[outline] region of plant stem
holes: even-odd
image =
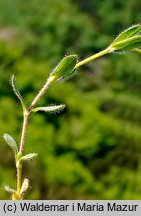
[[[23,154],[22,153],[24,149],[25,140],[27,128],[29,116],[30,113],[24,113],[24,117],[22,129],[21,141],[20,143],[19,154]],[[22,176],[22,163],[19,159],[16,164],[17,170],[17,199],[20,199],[18,200],[22,199],[20,192],[21,188]]]
[[[28,111],[31,112],[35,105],[40,99],[44,94],[51,84],[53,82],[54,78],[53,76],[51,77],[49,77],[45,84],[34,99],[29,108]]]
[[[25,139],[27,126],[29,117],[29,115],[36,104],[44,94],[54,80],[54,77],[52,76],[50,77],[49,77],[45,84],[41,89],[32,102],[28,110],[28,114],[25,114],[24,117],[22,132],[20,145],[20,149],[19,151],[21,154],[24,148]],[[77,68],[93,60],[102,56],[111,52],[112,52],[109,46],[108,48],[107,48],[100,52],[89,57],[84,60],[77,63],[75,67],[76,68]]]
[[[17,165],[17,194],[20,200],[21,198],[20,192],[21,188],[21,183],[22,177],[21,179],[22,175],[21,177],[22,171],[22,164],[20,161]]]
[[[93,55],[81,61],[76,64],[75,69],[93,60],[107,54],[112,52],[111,48],[109,47],[101,51],[100,52]]]
[[[48,88],[54,79],[53,75],[52,77],[49,77],[49,78],[45,84],[41,89],[37,95],[34,99],[29,108],[28,109],[28,110],[22,112],[24,112],[23,114],[24,118],[23,120],[22,131],[20,144],[19,151],[18,153],[22,155],[24,149],[26,133],[27,133],[27,127],[30,115],[30,114],[32,110],[36,104],[40,99]],[[17,159],[16,163],[17,171],[17,198],[15,199],[22,199],[20,192],[21,191],[22,175],[22,163],[21,161]]]
[[[24,148],[25,140],[25,139],[27,128],[29,117],[32,110],[36,104],[44,94],[54,79],[54,77],[50,77],[46,82],[44,86],[41,89],[37,95],[34,99],[27,111],[24,113],[24,117],[22,131],[20,146],[19,153],[22,153]]]
[[[41,89],[34,99],[31,104],[27,110],[23,111],[24,112],[23,114],[24,118],[23,120],[22,131],[20,144],[19,151],[18,153],[22,155],[24,149],[25,141],[26,134],[27,130],[28,121],[31,113],[33,109],[36,104],[44,94],[49,87],[51,85],[55,78],[54,76],[50,76],[47,80],[45,84]],[[21,191],[22,173],[22,162],[19,160],[17,160],[17,165],[16,163],[17,171],[17,199],[22,199],[20,192]],[[94,55],[89,57],[84,60],[77,63],[75,67],[76,68],[77,68],[93,60],[111,52],[113,51],[109,47],[104,50]]]
[[[22,153],[24,148],[26,134],[27,128],[29,118],[29,114],[31,113],[28,113],[24,114],[23,126],[22,127],[22,132],[20,144],[19,153]]]
[[[132,50],[134,51],[141,54],[141,49],[136,49],[138,48]]]

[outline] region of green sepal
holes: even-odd
[[[141,26],[139,23],[138,25],[134,25],[129,28],[121,33],[111,44],[109,47],[113,53],[113,51],[129,51],[140,47],[141,45],[141,34],[140,36],[141,30]]]
[[[44,107],[38,107],[33,109],[32,112],[36,112],[41,111],[48,112],[52,113],[53,111],[53,113],[60,112],[65,108],[65,105],[63,104],[61,105],[50,106]]]
[[[121,40],[125,40],[140,33],[141,31],[141,25],[139,24],[135,25],[134,25],[130,27],[124,31],[119,34],[119,36],[117,36],[115,40],[114,40],[112,44],[118,42],[123,41]]]
[[[141,35],[137,35],[139,36],[134,36],[128,39],[124,40],[120,42],[115,43],[112,45],[111,46],[116,52],[116,50],[119,51],[127,51],[132,50],[141,46]]]
[[[71,55],[64,57],[61,61],[52,72],[51,71],[50,77],[54,77],[54,81],[57,81],[69,79],[70,77],[74,75],[75,71],[75,67],[78,59],[77,55]]]
[[[4,136],[3,136],[6,142],[10,147],[13,151],[15,156],[16,157],[18,153],[18,149],[16,141],[12,138],[14,137],[12,137],[8,134],[5,133]]]
[[[26,112],[27,110],[27,108],[24,100],[19,91],[16,83],[16,79],[14,75],[12,75],[11,78],[11,85],[13,89],[15,94],[20,101],[22,105],[24,111]]]
[[[38,156],[38,154],[36,153],[32,153],[25,155],[20,158],[20,161],[24,161],[22,162],[28,161]]]
[[[5,190],[9,193],[13,194],[16,193],[16,190],[15,190],[11,188],[9,188],[11,187],[7,185],[3,187],[5,188]]]

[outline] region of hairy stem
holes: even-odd
[[[17,194],[20,200],[22,198],[20,194],[22,179],[22,164],[20,161],[17,165]]]
[[[24,111],[24,116],[22,130],[20,145],[19,150],[19,154],[23,155],[22,154],[24,149],[26,133],[27,131],[27,127],[30,115],[33,109],[36,104],[44,94],[49,87],[55,79],[55,77],[54,76],[50,76],[47,80],[45,84],[41,89],[32,102],[28,109]],[[79,62],[76,64],[75,68],[77,68],[95,59],[112,52],[111,48],[109,47],[104,50],[94,55],[89,57],[84,60]],[[20,192],[21,191],[22,173],[22,162],[19,160],[18,160],[16,165],[17,169],[17,194],[18,198],[16,199],[22,199]]]
[[[23,126],[22,127],[22,132],[20,144],[19,153],[22,153],[24,148],[25,140],[27,129],[28,122],[29,118],[29,112],[28,114],[24,114]]]
[[[25,144],[25,140],[27,131],[27,128],[29,120],[30,114],[32,111],[32,110],[36,104],[44,94],[45,92],[48,88],[54,79],[54,77],[50,77],[45,84],[41,89],[37,95],[34,99],[29,108],[27,109],[29,110],[24,111],[23,116],[24,116],[22,128],[22,131],[20,144],[19,151],[18,153],[22,155],[24,148]],[[17,195],[16,199],[18,200],[22,199],[22,195],[20,194],[22,182],[22,163],[21,161],[17,159],[16,168],[17,166]]]
[[[30,113],[36,104],[44,94],[51,84],[53,82],[54,78],[55,77],[49,77],[49,78],[45,84],[34,99],[29,108],[28,110]]]
[[[93,55],[81,61],[76,64],[75,69],[89,62],[102,56],[112,52],[111,48],[109,47],[107,48],[102,51],[100,51],[100,52]]]
[[[25,140],[27,129],[28,122],[29,118],[29,114],[31,113],[24,113],[24,117],[22,129],[21,140],[19,150],[19,154],[23,155],[22,154],[23,150],[24,150]],[[22,198],[20,193],[22,180],[22,163],[19,159],[16,164],[17,172],[17,199],[21,200]]]

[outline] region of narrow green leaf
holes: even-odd
[[[25,155],[20,158],[21,161],[28,161],[34,158],[35,157],[39,156],[38,155],[37,153],[32,153]]]
[[[16,190],[12,189],[7,185],[5,186],[4,187],[7,192],[14,194],[15,192],[16,194]]]
[[[44,107],[38,107],[33,109],[32,112],[36,112],[41,111],[48,112],[52,113],[51,112],[55,113],[53,112],[61,112],[65,107],[65,105],[63,104],[61,105],[50,106]]]
[[[141,33],[141,25],[139,24],[135,25],[134,25],[130,27],[124,31],[120,33],[118,37],[114,40],[112,44],[118,42],[122,41],[123,40],[127,39],[140,33]]]
[[[77,55],[70,55],[65,57],[61,60],[61,61],[52,72],[51,71],[50,77],[54,77],[54,81],[66,80],[67,79],[74,75],[75,71],[75,66],[77,62]]]
[[[125,40],[112,44],[111,46],[116,52],[116,50],[119,51],[128,51],[133,49],[138,48],[141,46],[141,35],[137,35],[139,36],[134,36]]]
[[[16,156],[18,152],[18,148],[16,143],[14,139],[8,134],[4,134],[4,136],[3,136],[6,142],[10,147],[13,151],[15,156]]]
[[[16,83],[16,79],[14,75],[12,75],[11,80],[11,84],[15,94],[16,94],[17,97],[20,101],[22,105],[24,111],[26,111],[27,110],[25,102],[21,95],[19,91]]]

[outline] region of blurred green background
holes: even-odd
[[[66,108],[63,112],[56,115],[43,113],[38,113],[31,118],[28,130],[25,149],[25,153],[38,152],[38,158],[24,165],[23,176],[30,178],[30,188],[25,198],[30,199],[141,199],[141,68],[141,56],[133,53],[126,55],[109,55],[88,64],[80,68],[76,76],[64,83],[57,83],[50,88],[48,92],[38,104],[45,106],[55,104],[66,103]],[[13,155],[9,148],[5,143],[2,137],[4,133],[8,133],[16,138],[19,143],[22,123],[22,109],[9,84],[10,77],[13,73],[18,80],[22,94],[29,105],[45,81],[49,73],[66,54],[78,54],[80,60],[105,48],[120,31],[133,24],[141,22],[141,9],[140,0],[130,0],[126,1],[120,0],[106,0],[102,1],[96,0],[66,0],[62,2],[58,0],[0,0],[0,199],[9,199],[9,195],[4,189],[4,185],[16,186],[16,173]]]

